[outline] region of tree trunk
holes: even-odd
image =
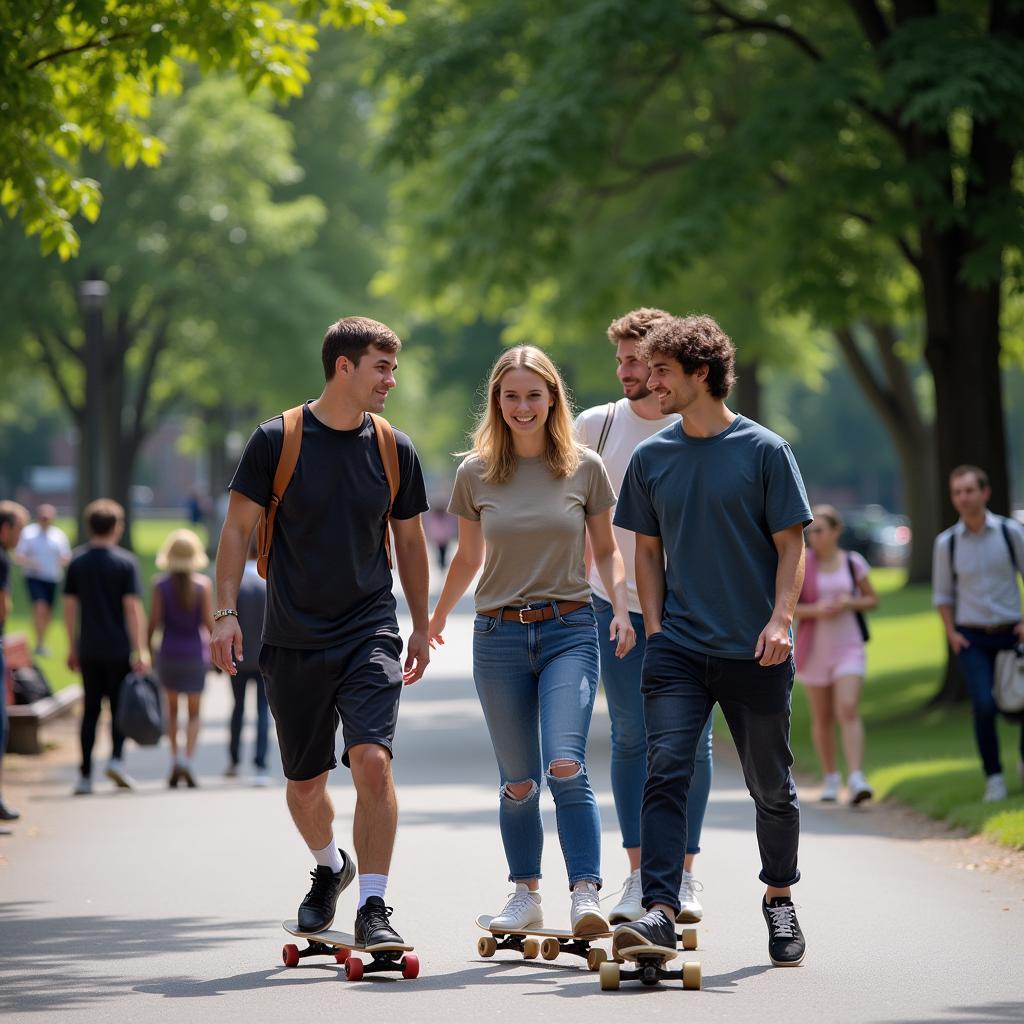
[[[755,357],[748,357],[737,361],[737,381],[734,391],[736,411],[748,418],[757,422],[762,422],[762,388],[758,378],[759,360]]]

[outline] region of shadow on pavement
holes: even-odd
[[[1003,1024],[1008,1021],[1019,1022],[1024,1019],[1024,1001],[992,1003],[978,1006],[961,1006],[951,1007],[942,1017],[900,1018],[900,1024],[964,1024]]]

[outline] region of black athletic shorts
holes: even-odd
[[[338,722],[342,724],[344,744],[342,763],[349,767],[348,750],[355,745],[374,743],[391,753],[404,677],[401,662],[402,641],[398,635],[376,635],[317,651],[264,645],[258,658],[275,722],[285,778],[295,781],[310,780],[336,767],[335,745]]]

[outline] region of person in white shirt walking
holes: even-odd
[[[71,548],[66,534],[54,524],[56,510],[52,504],[40,504],[36,512],[36,521],[24,527],[15,554],[15,559],[22,568],[32,608],[33,623],[36,640],[35,654],[46,655],[45,636],[50,624],[57,590],[64,569],[71,559]]]
[[[641,806],[647,774],[647,746],[640,673],[646,647],[646,633],[635,582],[635,534],[614,526],[614,534],[625,564],[630,616],[637,636],[636,647],[624,658],[615,657],[615,644],[607,640],[613,611],[596,566],[591,563],[589,576],[601,640],[601,672],[611,719],[611,778],[614,802],[630,870],[619,901],[609,914],[610,923],[637,920],[644,914],[640,876],[640,828]],[[652,324],[671,316],[661,309],[639,308],[612,322],[607,331],[610,342],[615,346],[618,378],[625,396],[616,402],[587,409],[576,418],[576,433],[580,440],[601,455],[617,494],[620,489],[635,448],[643,441],[680,420],[679,414],[662,414],[657,396],[647,388],[648,366],[637,358],[636,347]],[[708,718],[699,742],[687,810],[688,829],[677,922],[692,923],[702,919],[703,909],[696,893],[700,886],[692,875],[712,780],[712,716]]]
[[[960,518],[955,525],[939,534],[933,547],[933,602],[943,621],[949,644],[965,677],[973,711],[975,737],[986,779],[983,801],[990,802],[1004,799],[1009,795],[1002,769],[996,723],[998,713],[992,693],[996,654],[1024,642],[1024,625],[1017,576],[1024,572],[1024,529],[1015,520],[994,515],[987,507],[991,491],[986,473],[976,466],[962,465],[953,470],[950,477],[951,501]],[[1021,726],[1019,776],[1024,783],[1024,722]]]

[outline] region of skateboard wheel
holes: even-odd
[[[356,957],[350,957],[346,959],[344,964],[346,977],[348,981],[358,981],[363,977],[364,971],[364,966],[362,961]]]
[[[532,938],[524,940],[523,947],[523,951],[524,959],[531,960],[536,959],[540,952],[540,944],[538,940]]]
[[[682,931],[682,948],[688,951],[692,951],[698,949],[698,934],[696,929],[689,928]]]
[[[420,966],[420,962],[418,956],[411,954],[407,954],[402,961],[402,976],[407,979],[414,979],[419,976]]]
[[[545,938],[541,943],[540,951],[543,959],[547,961],[555,960],[559,955],[561,950],[558,940],[553,938]]]
[[[697,990],[701,989],[702,985],[701,964],[698,962],[684,962],[682,969],[683,989]]]
[[[350,956],[350,951],[346,948],[338,948],[334,955],[336,963],[340,964],[344,964]]]
[[[496,939],[490,936],[484,936],[479,938],[477,945],[477,952],[481,957],[488,958],[493,957],[497,949],[497,943]]]
[[[620,969],[618,964],[612,961],[607,961],[600,964],[599,970],[600,986],[602,990],[615,990],[619,989],[620,983]]]
[[[589,950],[587,956],[587,966],[590,971],[598,971],[603,963],[607,961],[607,955],[603,949],[599,947],[594,947]]]
[[[282,949],[282,960],[285,966],[290,967],[294,967],[298,966],[300,960],[298,948],[295,944],[285,944]]]

